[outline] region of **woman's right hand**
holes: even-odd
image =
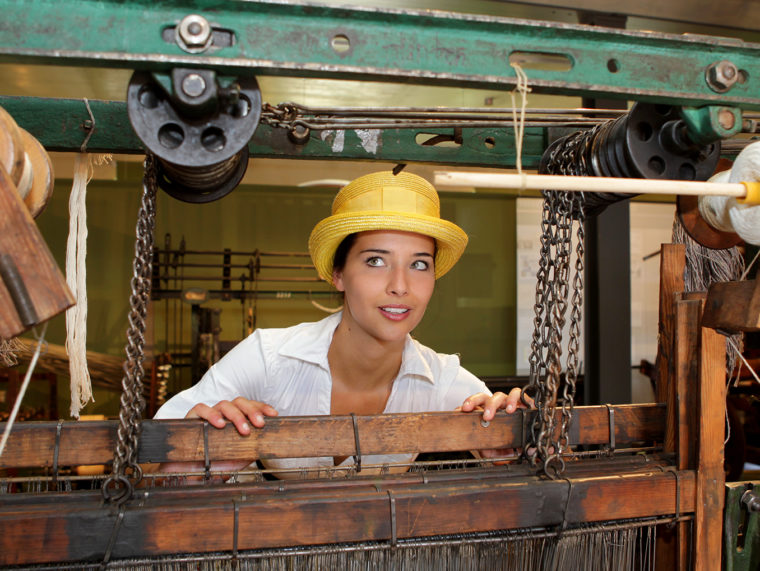
[[[241,435],[249,435],[251,431],[250,424],[258,428],[263,428],[265,423],[265,416],[272,417],[277,416],[278,412],[268,404],[246,399],[242,397],[238,397],[231,401],[224,400],[217,403],[212,407],[201,403],[194,406],[187,414],[185,418],[200,418],[204,419],[217,428],[224,428],[228,420],[232,422]]]

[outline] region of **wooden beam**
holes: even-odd
[[[760,331],[760,280],[748,280],[747,281],[725,282],[714,283],[710,286],[702,322],[703,326],[728,332],[749,331]]]
[[[700,417],[698,440],[697,498],[694,539],[694,559],[696,571],[711,570],[720,565],[721,557],[725,475],[723,462],[724,458],[725,411],[726,401],[726,378],[725,337],[708,328],[701,328],[699,358],[700,368],[698,392]]]
[[[677,300],[675,308],[676,312],[675,349],[675,380],[671,397],[676,413],[676,467],[680,470],[697,468],[697,441],[699,429],[698,394],[694,387],[699,376],[699,365],[694,356],[698,354],[700,335],[700,321],[704,299]],[[690,569],[690,553],[692,526],[691,522],[681,522],[677,524],[674,550],[676,558],[676,569],[683,571]]]
[[[74,299],[61,272],[22,199],[6,170],[0,164],[0,245],[0,339],[10,339],[32,327],[49,319],[73,305]]]
[[[497,477],[479,479],[465,473],[458,479],[437,480],[432,473],[426,483],[409,484],[408,477],[396,484],[388,480],[365,479],[348,486],[339,481],[318,482],[315,489],[303,482],[299,487],[226,485],[207,488],[189,497],[184,489],[151,489],[139,492],[121,510],[103,505],[100,493],[87,491],[14,498],[0,506],[0,565],[23,565],[81,560],[101,560],[113,536],[113,559],[171,554],[196,553],[286,547],[364,541],[384,541],[440,535],[515,529],[542,526],[549,527],[623,519],[687,514],[694,511],[695,472],[652,471],[644,473],[550,480],[535,478],[510,480],[502,469]]]
[[[356,450],[352,416],[268,417],[265,426],[246,437],[239,435],[231,424],[224,429],[215,429],[198,420],[143,420],[138,460],[143,463],[205,460],[204,431],[207,435],[209,460],[250,460],[258,458],[283,458],[354,455]],[[532,412],[510,414],[500,414],[486,426],[481,425],[481,415],[450,412],[391,414],[356,417],[361,454],[440,452],[523,446],[523,426],[528,426]],[[71,422],[25,422],[15,424],[0,462],[0,468],[17,467],[52,467],[58,441],[58,466],[111,463],[116,439],[117,421]],[[664,430],[664,405],[658,404],[614,405],[615,446],[632,442],[661,440]],[[570,444],[602,445],[609,442],[610,416],[607,406],[574,407],[570,433]]]

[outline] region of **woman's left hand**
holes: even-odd
[[[513,413],[519,408],[529,408],[521,401],[521,389],[517,387],[511,390],[508,395],[502,392],[497,392],[492,395],[485,393],[478,393],[467,398],[461,406],[455,410],[464,412],[483,411],[482,417],[484,421],[491,421],[495,417],[497,410],[503,409],[509,414]],[[511,456],[517,456],[521,453],[520,449],[510,449],[487,449],[478,451],[479,456],[483,458],[499,458]],[[532,400],[528,397],[528,401],[532,404]]]

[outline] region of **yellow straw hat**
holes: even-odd
[[[436,240],[435,277],[440,278],[454,266],[465,249],[468,239],[466,233],[456,225],[440,218],[440,203],[436,190],[428,181],[414,174],[404,172],[394,175],[390,170],[361,176],[343,187],[335,197],[332,207],[332,215],[319,222],[314,228],[309,239],[309,252],[320,277],[327,281],[332,281],[333,259],[339,245],[349,234],[375,230],[395,230],[413,232],[432,237]]]

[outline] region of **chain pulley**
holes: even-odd
[[[252,77],[220,78],[211,70],[176,68],[169,74],[135,72],[130,81],[127,94],[127,105],[130,121],[137,134],[149,151],[157,157],[157,182],[162,189],[177,199],[194,203],[210,202],[226,195],[236,187],[246,172],[249,157],[248,143],[258,125],[261,112],[261,96],[256,79]]]

